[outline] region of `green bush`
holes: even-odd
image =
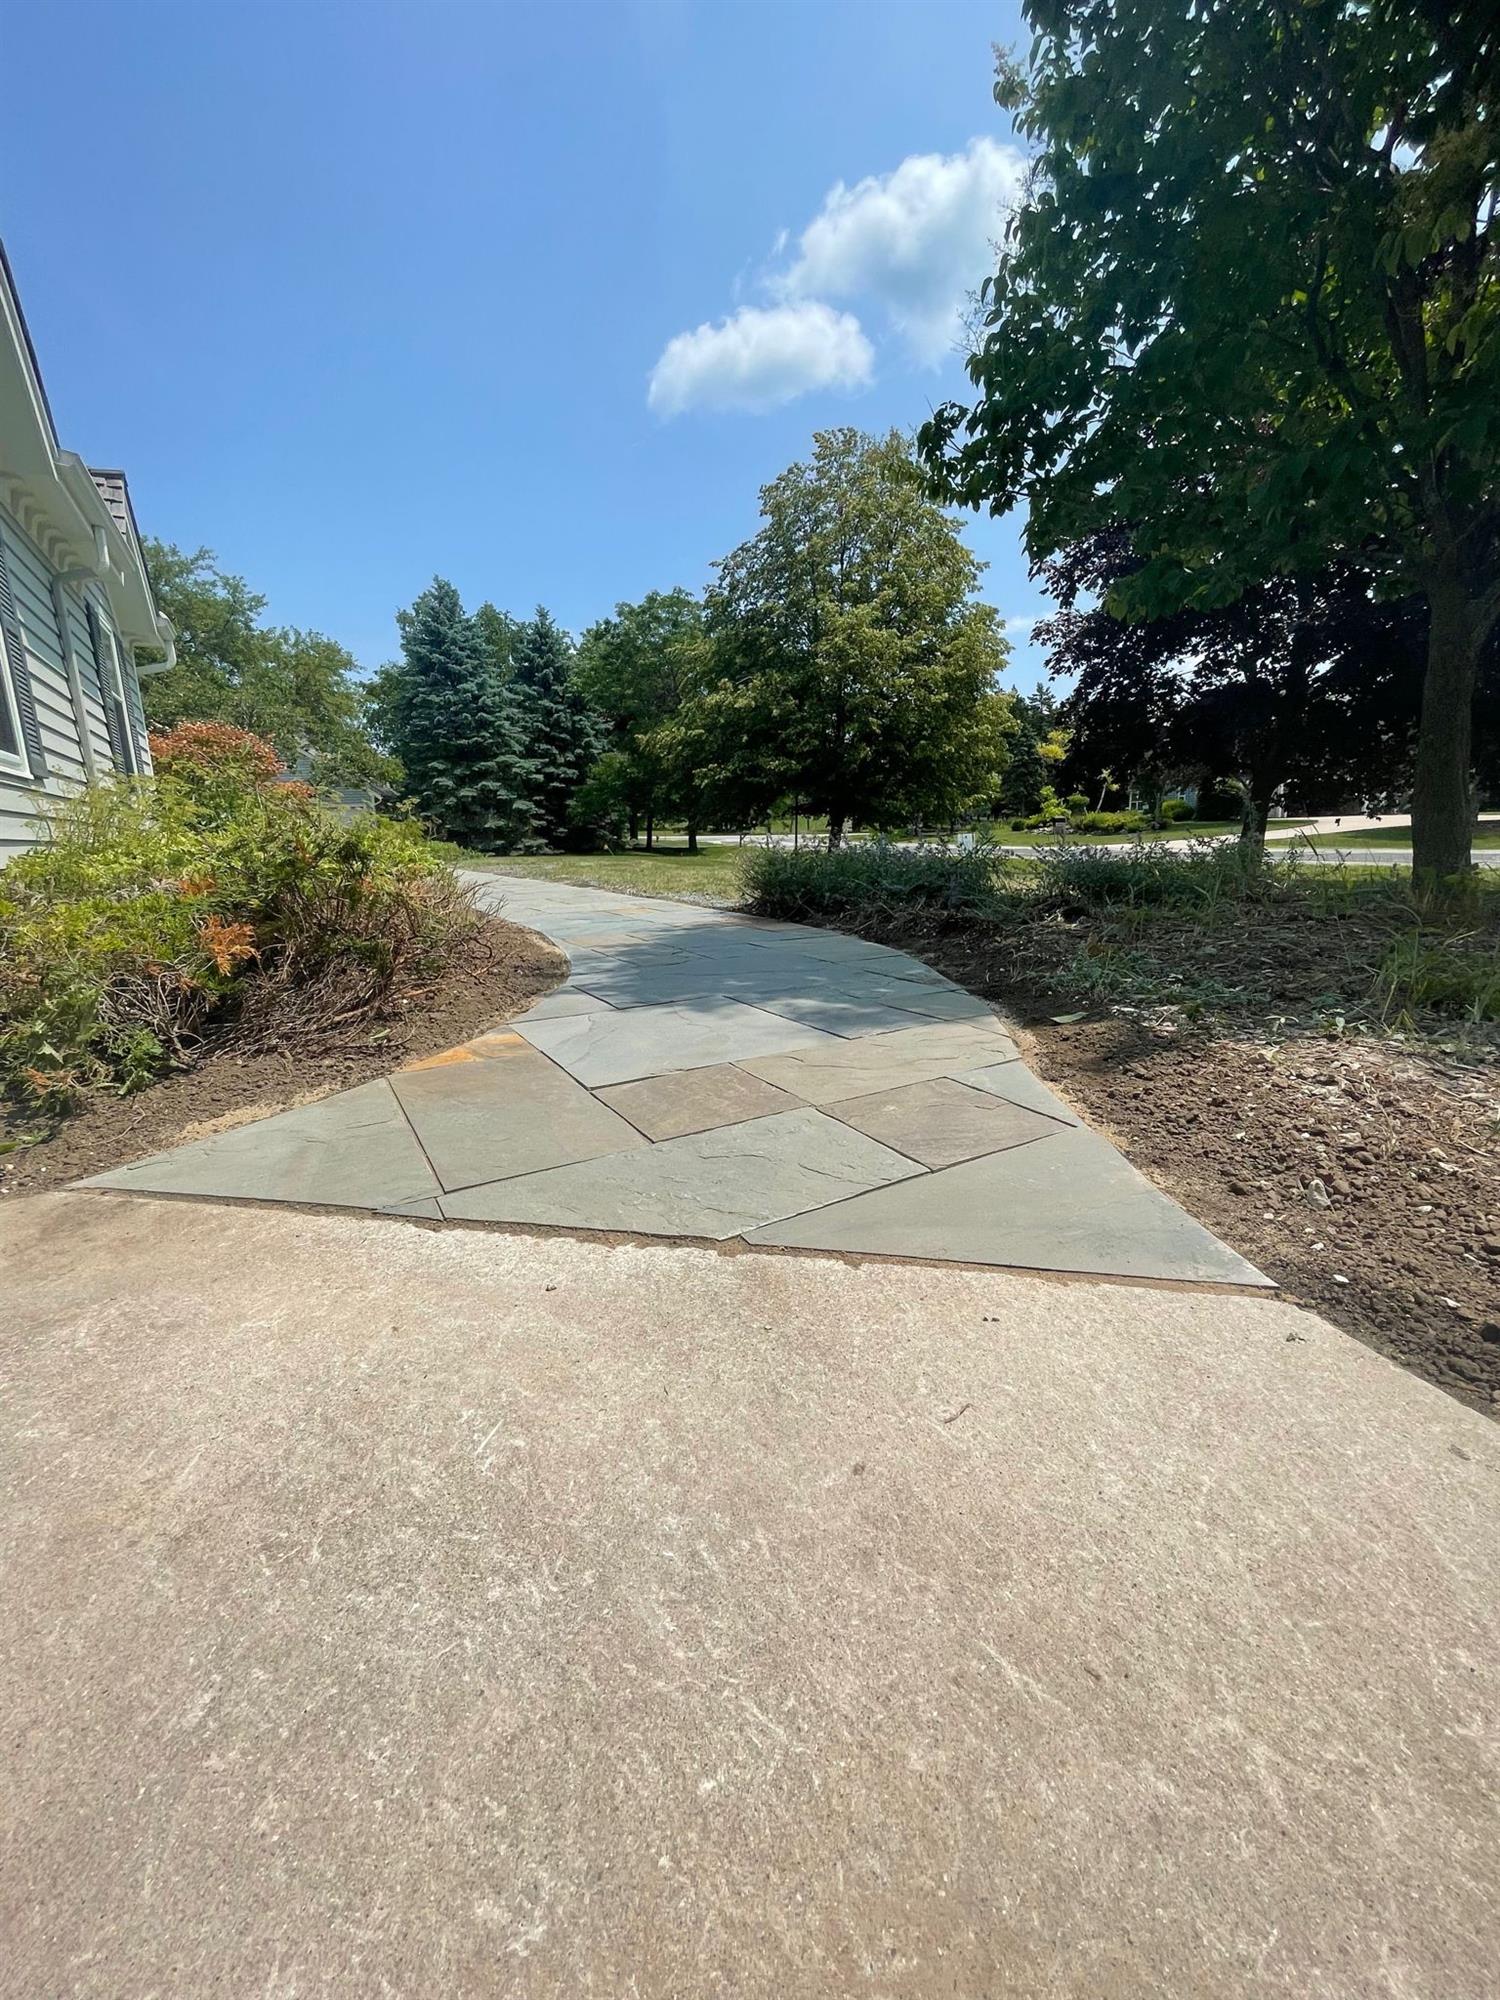
[[[1164,823],[1172,823],[1190,818],[1195,808],[1185,799],[1181,798],[1168,798],[1161,801],[1160,816]]]
[[[917,907],[969,913],[992,912],[998,901],[997,882],[1006,860],[980,845],[965,854],[942,848],[908,848],[872,841],[831,853],[819,849],[757,848],[745,850],[742,878],[747,902],[760,913],[786,920],[824,920],[849,914]]]
[[[96,785],[53,812],[46,842],[0,870],[0,1093],[57,1112],[92,1087],[131,1091],[194,1056],[208,1027],[233,1019],[245,1046],[268,1046],[357,1018],[381,999],[396,978],[436,970],[481,921],[455,879],[409,825],[368,816],[345,822],[320,807],[303,787],[276,782],[251,769],[175,764],[169,749],[158,779]]]
[[[1086,812],[1074,819],[1074,829],[1079,832],[1112,833],[1140,832],[1146,830],[1150,823],[1146,815],[1136,810]]]

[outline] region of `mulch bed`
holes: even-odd
[[[489,918],[463,955],[432,985],[395,990],[377,1013],[317,1042],[244,1056],[235,1052],[232,1028],[193,1067],[128,1098],[96,1096],[43,1140],[0,1156],[0,1196],[38,1192],[388,1074],[404,1062],[448,1048],[516,1014],[563,979],[567,962],[553,945],[530,930]],[[15,1138],[36,1130],[35,1121],[14,1115],[0,1125],[0,1137]]]
[[[1357,1033],[1335,1036],[1285,1022],[1272,1030],[1262,1016],[1196,1021],[1178,1009],[1155,1021],[1109,1013],[1059,1023],[1068,1001],[1017,976],[1015,943],[972,921],[927,913],[861,921],[858,934],[905,949],[1000,1005],[1022,1025],[1024,1050],[1032,1065],[1168,1193],[1287,1292],[1372,1347],[1474,1406],[1500,1415],[1500,1068],[1480,1050],[1460,1058],[1434,1041]],[[1239,952],[1225,930],[1195,947],[1220,958],[1228,981],[1267,981],[1256,999],[1295,1013],[1303,995],[1335,992],[1351,931],[1321,921],[1269,948],[1262,926],[1247,926]]]

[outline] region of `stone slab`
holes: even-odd
[[[462,1068],[401,1073],[393,1079],[394,1090],[443,1188],[453,1189],[637,1148],[647,1143],[636,1129],[519,1036],[508,1046],[493,1042],[484,1061]]]
[[[930,1168],[942,1168],[973,1158],[1046,1139],[1062,1130],[1057,1121],[949,1078],[938,1079],[828,1104],[827,1113]]]
[[[850,993],[811,991],[757,999],[757,1005],[784,1018],[845,1039],[856,1039],[910,1028],[927,1015],[927,1010],[904,1009]]]
[[[440,1188],[389,1082],[380,1079],[309,1105],[184,1146],[89,1179],[83,1185],[209,1196],[380,1208],[436,1194]],[[476,1062],[419,1073],[423,1079],[462,1076],[467,1083],[485,1066]]]
[[[813,1053],[820,1047],[836,1050],[848,1046],[837,1039],[743,1003],[715,999],[586,1015],[535,1023],[523,1030],[533,1044],[591,1088],[681,1069],[697,1068],[797,1048]],[[807,1095],[791,1086],[794,1095]]]
[[[827,1038],[823,1044],[771,1056],[742,1058],[742,1067],[812,1103],[826,1103],[886,1090],[1013,1058],[1018,1052],[1012,1040],[992,1021],[930,1024],[851,1042]]]
[[[600,1100],[632,1123],[652,1141],[661,1141],[764,1117],[800,1107],[799,1099],[733,1065],[716,1065],[603,1088],[597,1094]]]
[[[1266,1286],[1271,1282],[1153,1187],[1108,1142],[1081,1127],[1039,1143],[988,1156],[757,1230],[751,1242],[1109,1276]]]
[[[1077,1126],[1082,1122],[1065,1102],[1034,1075],[1022,1060],[1016,1060],[960,1073],[956,1080],[972,1088],[988,1092],[1068,1125]]]
[[[542,998],[523,1014],[514,1018],[514,1025],[537,1020],[560,1018],[607,1009],[610,1003],[592,993],[568,986],[558,990]]]
[[[723,1240],[784,1217],[922,1172],[913,1162],[814,1110],[802,1109],[664,1142],[644,1149],[444,1196],[441,1205],[448,1218],[499,1221]]]

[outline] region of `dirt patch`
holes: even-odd
[[[1044,949],[1060,965],[1079,939],[1058,925],[1053,942],[999,936],[983,924],[928,914],[876,918],[848,928],[910,952],[1006,1009],[1020,1024],[1031,1065],[1162,1188],[1299,1301],[1410,1369],[1477,1407],[1500,1413],[1500,1068],[1479,1044],[1460,1057],[1436,1045],[1366,1033],[1331,1034],[1294,1021],[1267,1021],[1261,1007],[1293,1014],[1314,995],[1321,1013],[1338,994],[1335,961],[1347,961],[1352,938],[1332,925],[1308,925],[1294,950],[1275,950],[1250,926],[1238,951],[1227,928],[1206,940],[1183,925],[1184,952],[1217,953],[1226,980],[1259,1003],[1238,1018],[1191,1019],[1182,1008],[1163,1007],[1154,1021],[1096,1012],[1063,1024],[1052,1017],[1070,1010],[1059,990],[1038,991],[1028,973]]]
[[[1309,1036],[1260,1046],[1199,1031],[1172,1033],[1106,1020],[1065,1025],[1038,1023],[1029,1032],[1032,1065],[1123,1147],[1147,1175],[1297,1299],[1415,1372],[1482,1407],[1500,1407],[1500,1078],[1369,1038],[1342,1042]]]
[[[237,1055],[229,1032],[219,1048],[208,1047],[198,1064],[128,1098],[97,1096],[39,1143],[22,1145],[0,1158],[0,1197],[46,1189],[303,1104],[389,1073],[402,1064],[464,1041],[522,1010],[566,975],[566,960],[553,944],[531,931],[498,919],[487,919],[464,954],[432,985],[397,989],[376,1013],[342,1032],[299,1047]],[[14,1114],[0,1124],[0,1139],[19,1139],[36,1131],[36,1122]]]

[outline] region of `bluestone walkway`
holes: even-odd
[[[1148,1182],[1028,1071],[1004,1022],[991,1007],[905,954],[836,933],[536,879],[472,876],[486,904],[558,941],[572,961],[565,983],[503,1028],[381,1080],[94,1178],[89,1187],[338,1206],[446,1220],[714,1240],[1098,1275],[1254,1286],[1268,1281]]]

